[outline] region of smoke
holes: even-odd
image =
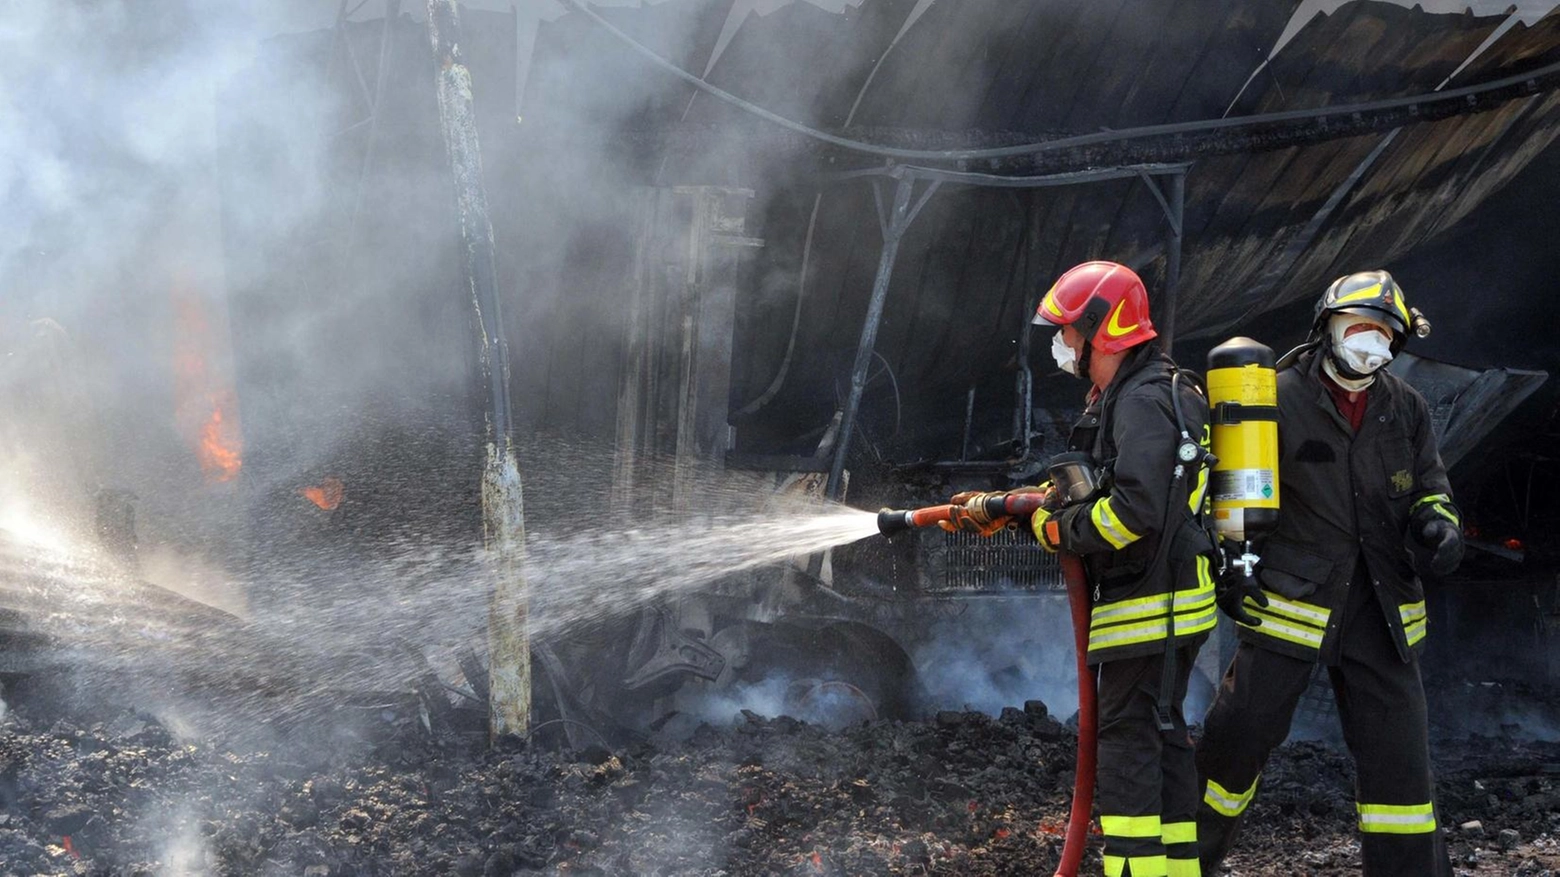
[[[1042,700],[1053,715],[1064,718],[1077,710],[1077,678],[1071,624],[1063,595],[1052,598],[994,599],[947,605],[947,615],[930,625],[925,642],[912,656],[932,709],[974,710],[994,715],[1006,706],[1021,706],[1027,700]]]
[[[216,623],[201,648],[178,653],[174,669],[202,676],[212,653],[268,679],[307,677],[312,696],[403,680],[409,652],[472,639],[487,604],[471,446],[478,434],[468,294],[462,289],[447,161],[432,99],[433,75],[419,1],[387,25],[372,2],[333,31],[335,3],[179,0],[23,0],[0,9],[0,239],[0,517],[9,538],[61,557],[98,564],[78,585],[116,610],[139,579],[251,617],[242,637]],[[736,566],[773,562],[870,532],[863,517],[840,515],[809,532],[802,506],[764,507],[751,501],[774,490],[773,478],[694,477],[700,517],[628,518],[608,453],[550,439],[541,427],[601,440],[611,434],[629,250],[627,192],[642,185],[763,180],[775,157],[732,134],[709,150],[648,167],[625,158],[624,137],[655,124],[684,119],[720,129],[731,111],[635,60],[607,35],[552,3],[463,7],[507,321],[517,327],[513,366],[524,435],[537,623],[554,630],[703,585]],[[618,1],[612,15],[661,56],[718,79],[764,18],[789,13],[854,15],[862,0],[768,0],[734,5],[718,34],[708,32],[704,3]],[[792,315],[796,257],[775,240],[753,287]],[[72,645],[97,645],[150,680],[159,671],[138,654],[140,632],[113,626],[80,634]],[[103,514],[132,507],[118,535],[135,559],[102,556]],[[725,84],[763,90],[774,86],[745,65]],[[193,711],[187,720],[197,730],[223,718]],[[762,195],[748,206],[753,221],[772,210]],[[334,501],[320,506],[309,493],[330,483]],[[641,471],[650,482],[669,480],[652,460]],[[779,108],[813,124],[805,105]],[[752,396],[774,376],[754,374]],[[786,64],[767,50],[758,66]],[[266,706],[256,693],[242,715]],[[200,624],[170,616],[170,628]]]

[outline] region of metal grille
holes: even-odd
[[[931,541],[928,569],[933,570],[925,582],[926,590],[948,594],[991,594],[1065,591],[1057,556],[1045,551],[1030,534],[1009,529],[988,538],[966,532],[948,533],[940,531]]]

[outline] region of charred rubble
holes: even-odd
[[[686,740],[555,750],[518,742],[493,749],[458,735],[428,735],[413,715],[386,707],[362,735],[255,747],[185,741],[149,715],[126,710],[91,722],[24,705],[6,715],[0,745],[0,870],[7,874],[130,875],[193,873],[222,875],[561,874],[636,875],[799,874],[1048,874],[1059,853],[1073,769],[1074,733],[1036,701],[1000,713],[944,712],[921,722],[867,721],[839,731],[743,712],[726,727],[701,726]],[[1459,874],[1550,875],[1560,866],[1560,743],[1516,739],[1505,730],[1495,735],[1442,735],[1435,745],[1443,819]],[[1339,875],[1359,873],[1351,790],[1352,767],[1340,747],[1316,741],[1287,744],[1269,767],[1244,840],[1229,862],[1231,875]]]

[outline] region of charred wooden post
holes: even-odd
[[[429,31],[436,64],[436,92],[446,149],[451,165],[461,237],[463,273],[479,334],[477,348],[479,373],[485,395],[485,456],[482,480],[484,540],[494,567],[488,619],[490,732],[493,738],[527,732],[530,724],[531,672],[527,624],[528,598],[523,572],[525,534],[521,477],[513,441],[513,426],[509,394],[510,369],[497,288],[494,238],[482,178],[482,169],[469,72],[461,57],[459,16],[455,0],[428,0]]]

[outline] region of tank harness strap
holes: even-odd
[[[1163,522],[1155,557],[1150,569],[1163,569],[1168,559],[1185,552],[1171,550],[1184,544],[1188,528],[1182,526],[1177,509],[1185,506],[1185,500],[1178,496],[1177,488],[1185,478],[1190,464],[1199,469],[1207,464],[1208,452],[1190,436],[1179,394],[1182,371],[1177,368],[1172,370],[1171,383],[1172,404],[1179,432],[1177,462],[1173,470]],[[1177,574],[1185,558],[1177,557],[1170,571],[1168,599],[1170,609],[1167,619],[1167,631],[1160,684],[1155,706],[1157,725],[1162,734],[1176,731],[1173,712],[1177,666],[1175,596],[1178,587]],[[1178,452],[1190,442],[1197,448],[1197,455],[1190,461]],[[1202,527],[1195,527],[1196,532],[1203,532]],[[1176,526],[1171,527],[1171,521],[1177,521]]]

